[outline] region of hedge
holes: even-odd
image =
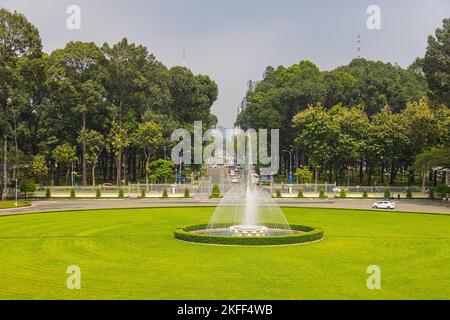
[[[322,240],[324,236],[324,231],[319,228],[314,228],[297,225],[291,225],[292,230],[304,232],[303,233],[279,236],[255,237],[246,237],[224,236],[192,233],[195,231],[207,229],[207,225],[198,225],[196,226],[192,226],[185,228],[179,228],[175,230],[174,235],[176,239],[184,241],[205,244],[227,245],[246,246],[268,246],[285,245],[305,243]]]

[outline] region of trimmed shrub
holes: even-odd
[[[124,197],[124,192],[123,188],[119,188],[118,193],[118,198],[123,199]]]
[[[220,198],[221,196],[220,186],[218,184],[214,184],[213,187],[212,193],[211,194],[211,198]]]
[[[168,189],[166,188],[164,188],[162,198],[166,199],[169,198],[168,191]]]
[[[187,187],[184,191],[184,198],[191,198],[190,193],[190,191]]]
[[[386,199],[390,199],[391,197],[391,190],[388,188],[387,187],[384,191],[384,198]]]
[[[340,198],[345,199],[343,198],[347,198],[347,194],[345,190],[345,188],[341,188],[340,193]]]
[[[363,192],[363,198],[367,199],[368,197],[368,192],[369,191],[365,190]]]
[[[70,197],[71,199],[75,199],[76,197],[76,192],[74,188],[72,188],[70,192]]]
[[[407,188],[406,192],[406,196],[408,199],[412,199],[413,197],[412,191],[411,188]]]
[[[304,243],[312,242],[322,240],[324,236],[324,233],[322,229],[296,225],[291,225],[291,230],[300,231],[303,233],[279,236],[257,237],[243,237],[221,236],[193,233],[193,231],[203,230],[207,228],[207,225],[199,225],[185,228],[180,228],[175,230],[174,235],[176,239],[189,242],[208,244],[226,245],[245,246],[265,246],[284,245]]]
[[[320,190],[319,197],[321,199],[326,199],[329,197],[325,194],[325,190],[323,188]]]
[[[298,196],[296,197],[300,198],[304,198],[304,194],[302,189],[299,189]]]
[[[99,199],[102,197],[102,193],[100,188],[99,187],[96,191],[96,198]]]
[[[51,192],[50,188],[47,188],[46,190],[46,194],[45,195],[46,199],[50,199],[51,197]]]
[[[140,197],[140,198],[145,199],[146,197],[146,191],[144,187],[142,190],[141,188]]]
[[[282,196],[281,189],[276,189],[276,198],[282,198]]]

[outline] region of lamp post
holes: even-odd
[[[18,177],[16,173],[15,180],[15,207],[18,207]],[[20,165],[14,165],[13,168],[16,172],[17,169],[23,168],[27,168],[30,166],[28,165],[24,165],[18,166]]]
[[[293,181],[292,159],[293,150],[291,149],[290,151],[286,150],[282,150],[284,151],[282,152],[289,153],[290,157],[290,161],[289,176],[289,180],[291,184]]]

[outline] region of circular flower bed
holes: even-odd
[[[265,246],[288,245],[306,243],[322,240],[324,236],[324,231],[319,228],[315,228],[297,225],[291,225],[291,230],[295,231],[290,234],[275,236],[247,237],[212,235],[201,231],[207,230],[207,225],[198,225],[184,228],[179,228],[175,230],[174,235],[176,239],[184,241],[205,244],[225,245],[248,246]]]

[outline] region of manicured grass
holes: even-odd
[[[15,202],[13,201],[0,201],[0,210],[2,209],[6,209],[15,208]],[[23,202],[18,202],[18,207],[30,206],[28,205],[30,204]]]
[[[304,245],[280,247],[222,247],[179,242],[172,237],[174,228],[206,223],[214,208],[165,208],[161,209],[110,210],[64,213],[55,213],[0,217],[0,299],[397,299],[450,299],[450,216],[343,210],[284,208],[290,223],[324,228],[325,241]],[[371,265],[379,265],[382,271],[382,290],[371,291],[366,288],[367,267]],[[66,270],[71,264],[81,267],[82,289],[74,292],[66,288]]]

